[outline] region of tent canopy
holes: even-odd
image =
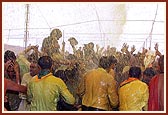
[[[165,44],[165,39],[166,11],[166,2],[140,3],[127,3],[103,2],[73,3],[68,2],[62,3],[58,2],[50,3],[27,3],[29,7],[28,13],[25,4],[26,3],[2,2],[3,30],[3,38],[5,44],[14,45],[25,47],[25,42],[26,14],[27,13],[28,17],[28,21],[27,25],[28,29],[28,37],[27,44],[35,45],[37,44],[41,47],[43,39],[49,36],[52,29],[58,28],[62,31],[63,35],[59,41],[60,46],[64,40],[66,43],[66,50],[73,51],[68,40],[71,36],[77,39],[78,43],[77,47],[83,46],[85,44],[91,42],[98,44],[102,47],[113,46],[118,48],[116,49],[121,49],[123,43],[127,43],[130,47],[135,44],[137,51],[141,49],[144,45],[147,49],[150,45],[150,38],[151,40],[151,46],[152,50],[155,44],[155,43],[159,43],[160,52],[164,52]]]

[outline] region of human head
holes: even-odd
[[[70,37],[68,40],[72,46],[74,46],[78,44],[78,42],[74,37]]]
[[[39,65],[41,69],[51,69],[53,61],[51,57],[49,56],[44,56],[40,57],[38,61],[38,65]]]
[[[102,56],[99,61],[99,66],[105,69],[111,69],[112,68],[113,70],[116,63],[117,63],[117,59],[113,56],[112,55],[110,56]]]
[[[58,39],[62,37],[62,32],[58,29],[53,29],[50,34],[51,37],[55,38],[56,36],[57,40],[60,40]]]
[[[99,61],[99,67],[101,67],[105,69],[109,68],[110,67],[110,63],[108,57],[106,56],[102,56]]]
[[[95,48],[94,47],[94,43],[93,42],[89,42],[91,43],[88,43],[88,47],[91,49]]]
[[[39,66],[38,65],[37,61],[31,61],[30,68],[30,74],[32,77],[38,74],[40,70]]]
[[[117,62],[117,59],[112,55],[107,58],[109,58],[110,68],[114,69],[115,66]]]
[[[132,66],[134,67],[130,67],[129,73],[129,77],[137,78],[140,79],[141,75],[141,71],[140,67]]]
[[[146,83],[146,84],[150,84],[149,83],[153,76],[157,75],[156,74],[155,70],[151,67],[150,68],[146,68],[144,72],[143,73],[143,77],[142,81]]]
[[[4,57],[4,61],[5,63],[10,60],[15,61],[16,60],[16,56],[14,52],[9,50],[7,50],[6,52],[5,50]]]

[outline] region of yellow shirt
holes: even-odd
[[[31,102],[31,108],[30,106],[31,111],[56,111],[57,103],[59,99],[59,96],[62,96],[65,102],[69,104],[73,104],[75,103],[75,99],[71,93],[70,93],[65,84],[61,79],[56,77],[51,74],[53,73],[50,73],[45,76],[44,76],[40,79],[39,80],[37,75],[32,78],[28,85],[28,91],[27,93],[28,97],[28,101]]]
[[[21,81],[24,74],[29,72],[30,70],[30,63],[26,58],[24,53],[22,51],[19,55],[18,53],[18,56],[16,60],[18,62],[20,69],[20,73]]]
[[[129,79],[124,81],[120,84],[119,93],[119,100],[120,104],[119,109],[121,111],[138,111],[147,110],[148,100],[149,96],[149,92],[147,84],[135,78],[127,78]]]
[[[26,98],[27,100],[27,95],[23,93],[20,93],[19,95],[21,99],[22,99],[18,109],[18,111],[30,111],[30,105],[27,101]],[[32,79],[32,75],[31,77],[30,73],[31,72],[24,74],[21,82],[21,85],[27,86],[31,79]]]
[[[85,83],[84,87],[85,86],[84,90],[85,90],[82,100],[82,104],[88,107],[92,107],[105,110],[111,110],[111,107],[116,107],[118,104],[118,97],[116,89],[116,82],[113,77],[109,74],[103,68],[99,68],[90,71],[86,74],[84,78],[85,78],[84,83]]]

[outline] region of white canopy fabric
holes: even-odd
[[[74,37],[79,41],[77,47],[84,46],[82,45],[91,42],[98,44],[102,47],[112,46],[117,47],[118,51],[121,48],[123,43],[127,43],[130,47],[134,44],[138,52],[144,45],[147,49],[150,45],[150,37],[151,39],[151,49],[155,49],[154,48],[155,43],[159,43],[159,48],[163,53],[166,45],[166,2],[151,2],[147,3],[139,2],[140,3],[135,2],[129,3],[125,2],[119,3],[121,2],[89,2],[85,3],[81,2],[68,2],[63,3],[57,2],[51,3],[45,2],[47,3],[25,3],[7,2],[3,2],[2,6],[3,42],[5,44],[22,46],[23,48],[25,45],[24,40],[25,36],[25,32],[26,22],[25,24],[26,16],[26,4],[29,4],[29,10],[28,15],[29,19],[28,24],[28,44],[41,46],[42,42],[45,37],[49,36],[52,29],[57,28],[61,30],[64,36],[59,40],[60,46],[64,40],[66,43],[66,50],[71,52],[72,49],[68,41],[69,37]]]

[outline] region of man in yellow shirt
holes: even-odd
[[[28,85],[28,90],[27,94],[28,96],[28,100],[31,104],[30,109],[32,111],[56,111],[57,109],[57,102],[59,101],[60,97],[64,97],[62,98],[66,103],[70,104],[74,104],[75,103],[75,99],[71,93],[69,91],[66,85],[60,78],[53,76],[54,75],[50,72],[52,65],[52,61],[51,57],[47,56],[43,56],[39,58],[38,63],[41,69],[38,75],[34,76],[31,80]]]
[[[122,111],[142,111],[147,110],[149,94],[149,90],[147,84],[139,80],[141,75],[141,71],[140,67],[131,67],[129,71],[129,78],[121,83],[120,86],[119,91],[118,95],[119,93],[119,110]]]
[[[85,90],[81,91],[81,94],[83,94],[82,99],[82,111],[107,111],[112,110],[113,107],[117,107],[118,103],[118,97],[116,89],[116,82],[113,77],[109,74],[107,72],[105,69],[109,67],[111,65],[109,61],[108,57],[102,56],[99,62],[99,68],[91,70],[92,71],[87,72],[85,76],[84,75],[84,80],[83,87],[85,88],[81,88]]]

